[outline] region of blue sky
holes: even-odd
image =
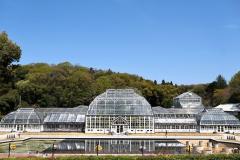
[[[39,62],[46,62],[52,64],[68,61],[74,64],[101,69],[106,69],[111,68],[113,71],[137,74],[145,78],[160,81],[163,79],[179,84],[187,84],[204,83],[213,81],[218,74],[222,74],[228,81],[233,74],[240,70],[240,0],[234,0],[131,0],[49,0],[40,0],[36,1],[30,0],[0,0],[0,31],[6,31],[9,35],[11,39],[21,46],[22,50],[22,57],[20,63],[25,64]]]

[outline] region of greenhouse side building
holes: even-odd
[[[32,108],[21,108],[8,114],[1,120],[1,131],[11,132],[12,131],[24,131],[35,132],[39,132],[43,130],[42,120],[43,120],[39,114]]]
[[[240,122],[238,118],[231,114],[223,111],[222,109],[218,109],[214,108],[215,109],[211,109],[204,111],[200,117],[199,126],[199,132],[204,133],[222,133],[226,132],[233,133],[240,133]]]
[[[79,107],[71,108],[20,108],[16,111],[12,112],[8,114],[1,120],[0,131],[4,131],[8,132],[15,131],[21,131],[36,132],[47,131],[51,132],[60,131],[76,131],[83,132],[85,128],[85,117],[88,107],[89,106],[77,106]]]
[[[171,108],[167,109],[159,106],[157,107],[153,107],[154,118],[154,122],[155,126],[154,125],[155,132],[196,132],[199,130],[198,123],[198,116],[200,112],[201,114],[202,108],[189,108],[191,109],[185,108]]]

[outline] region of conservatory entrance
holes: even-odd
[[[224,132],[224,126],[217,126],[217,130],[219,133]]]
[[[25,127],[25,125],[17,125],[17,131],[23,131]]]
[[[113,132],[119,134],[124,133],[128,131],[129,125],[127,121],[122,117],[118,117],[114,119],[111,126],[111,132]]]
[[[117,133],[123,133],[123,125],[117,125]]]

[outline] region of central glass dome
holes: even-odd
[[[95,98],[90,105],[87,114],[90,115],[153,115],[152,110],[150,105],[145,98],[136,93],[133,89],[109,89]]]

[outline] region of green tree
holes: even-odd
[[[16,65],[12,63],[17,62],[19,62],[21,55],[21,50],[19,46],[11,41],[8,37],[7,33],[6,32],[2,32],[1,34],[0,32],[0,82],[5,83],[12,82],[13,80],[14,74],[14,70],[16,67]]]
[[[228,92],[229,91],[228,89],[221,91],[221,89],[224,89],[228,87],[227,83],[225,79],[222,75],[218,75],[215,81],[212,82],[207,85],[206,90],[206,96],[202,98],[206,98],[204,99],[205,105],[214,106],[217,104],[222,103],[220,102],[225,102],[225,96],[224,99],[220,100],[219,99],[218,95],[222,95],[221,94],[225,93],[226,94],[224,95],[228,95],[228,94],[224,92]]]
[[[222,75],[218,75],[216,79],[216,89],[223,89],[227,87],[227,83],[225,79]]]
[[[240,103],[240,71],[236,73],[231,79],[229,84],[231,96],[230,95],[229,102],[232,103]]]
[[[21,51],[20,47],[10,40],[6,32],[1,32],[0,35],[0,87],[0,110],[1,114],[5,114],[11,110],[12,110],[17,106],[19,97],[18,93],[15,89],[15,78],[16,74],[15,71],[18,66],[14,63],[19,62],[21,55]]]
[[[180,94],[179,89],[178,87],[168,84],[164,84],[166,85],[160,85],[159,90],[160,88],[160,90],[163,95],[161,103],[161,106],[166,107],[170,107],[174,104],[172,104],[173,102],[173,98]]]
[[[230,96],[229,89],[227,88],[223,89],[216,89],[214,92],[212,99],[212,105],[214,106],[218,106],[216,105],[227,103],[228,100]]]
[[[232,89],[231,95],[228,101],[230,102],[228,103],[240,103],[240,89],[234,89],[233,91]]]
[[[154,80],[154,84],[157,85],[158,84],[157,80]]]
[[[162,80],[161,84],[164,85],[166,84],[165,80]]]
[[[239,88],[240,88],[240,71],[236,73],[231,79],[229,85],[231,88],[236,88],[234,89]]]

